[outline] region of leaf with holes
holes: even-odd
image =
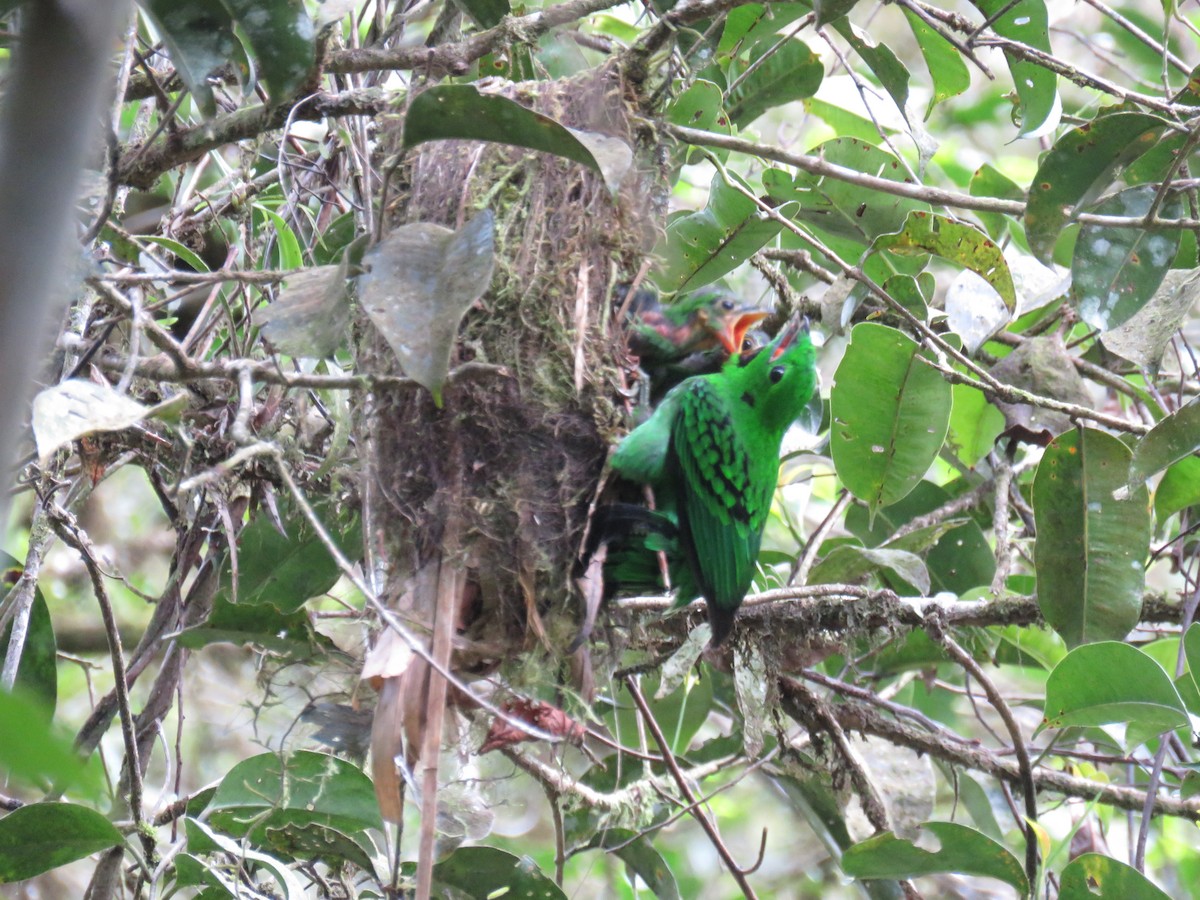
[[[1039,606],[1048,623],[1073,647],[1095,641],[1122,639],[1139,619],[1145,580],[1144,561],[1149,549],[1150,525],[1147,490],[1141,484],[1119,501],[1113,492],[1125,486],[1132,452],[1118,439],[1094,428],[1066,432],[1053,440],[1040,461],[1033,484],[1033,503],[1036,529],[1035,562]]]
[[[946,437],[952,401],[950,385],[927,363],[917,344],[899,331],[875,323],[861,323],[852,330],[850,343],[836,373],[831,395],[831,451],[838,475],[850,492],[867,503],[871,515],[909,494],[931,466]]]
[[[801,40],[794,38],[781,41],[773,35],[765,37],[752,48],[746,76],[726,95],[725,104],[731,122],[742,129],[770,109],[798,100],[813,96],[819,87],[824,76],[824,68],[820,58]]]
[[[1055,118],[1056,111],[1061,109],[1057,91],[1057,76],[1049,68],[1006,52],[1006,58],[1018,98],[1021,123],[1020,137],[1033,137]],[[989,18],[996,17],[991,26],[996,33],[1024,45],[1047,53],[1051,52],[1048,28],[1048,14],[1044,0],[978,0],[978,10]]]
[[[875,241],[874,250],[885,249],[899,254],[912,255],[932,254],[976,273],[995,289],[1010,313],[1015,307],[1015,289],[1010,271],[999,246],[977,228],[934,214],[918,211],[910,214],[900,232],[883,236]]]

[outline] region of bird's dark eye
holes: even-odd
[[[724,299],[721,304],[722,308],[727,311],[732,311],[735,307],[735,302],[730,299]]]
[[[786,373],[786,366],[774,366],[769,373],[769,379],[772,384],[776,384],[783,378]]]

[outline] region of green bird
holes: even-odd
[[[688,378],[669,393],[650,418],[622,440],[611,460],[614,471],[627,480],[652,487],[657,509],[652,511],[621,504],[606,513],[602,532],[623,537],[610,541],[605,580],[612,579],[611,591],[662,587],[654,551],[665,550],[677,607],[703,596],[712,629],[712,647],[721,644],[729,634],[737,610],[750,587],[778,475],[783,434],[808,404],[816,385],[815,354],[806,325],[793,322],[765,347],[732,358],[718,373]]]

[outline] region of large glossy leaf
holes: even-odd
[[[302,0],[224,0],[258,64],[262,80],[273,103],[285,102],[300,88],[316,64],[315,28]],[[177,7],[188,3],[176,3]]]
[[[430,391],[438,408],[442,406],[442,394],[460,324],[465,313],[489,288],[495,263],[493,214],[486,208],[456,232],[432,223],[418,222],[400,226],[364,255],[365,273],[359,277],[359,297],[365,311],[395,353],[406,375]]]
[[[103,815],[89,808],[68,803],[46,802],[29,804],[0,818],[0,884],[23,880],[123,843],[124,837]]]
[[[1134,868],[1111,857],[1096,853],[1086,853],[1072,860],[1062,871],[1058,900],[1170,900],[1170,897]]]
[[[1133,453],[1128,476],[1130,485],[1134,486],[1144,481],[1152,475],[1200,449],[1200,400],[1194,400],[1160,421],[1139,441]]]
[[[1123,500],[1113,499],[1114,491],[1124,486],[1131,453],[1116,437],[1095,429],[1067,432],[1052,440],[1039,465],[1032,490],[1036,529],[1035,562],[1039,605],[1047,621],[1071,647],[1095,641],[1122,639],[1136,623],[1140,614],[1145,577],[1143,563],[1148,551],[1150,526],[1147,491],[1140,485]]]
[[[1020,104],[1021,136],[1030,136],[1039,132],[1059,107],[1057,92],[1057,76],[1047,68],[1013,55],[1005,54]],[[990,19],[1000,13],[991,26],[996,33],[1038,50],[1051,53],[1046,4],[1041,0],[980,0],[977,4],[980,11]]]
[[[958,50],[948,41],[917,15],[905,8],[906,16],[928,70],[933,86],[933,91],[924,115],[927,120],[937,104],[963,93],[970,85],[970,73]]]
[[[992,286],[1010,311],[1015,307],[1015,290],[1010,272],[1001,250],[986,234],[972,226],[957,222],[943,216],[917,211],[909,215],[902,230],[896,234],[885,235],[875,241],[874,248],[890,250],[894,253],[913,255],[931,254],[973,271]]]
[[[929,209],[927,204],[894,195],[862,188],[839,179],[816,176],[800,172],[789,183],[781,177],[770,183],[764,174],[764,186],[770,195],[781,201],[796,200],[801,204],[794,218],[833,234],[851,238],[865,246],[879,236],[901,230],[910,212]],[[907,170],[894,155],[867,142],[854,138],[838,138],[819,145],[810,153],[828,162],[858,172],[902,183],[910,182]]]
[[[842,858],[842,870],[854,878],[907,878],[940,873],[958,873],[994,878],[1013,886],[1023,896],[1029,884],[1020,862],[1001,844],[980,832],[960,824],[948,822],[928,822],[918,827],[933,836],[939,845],[936,850],[927,850],[890,832],[878,835],[847,849]]]
[[[1026,234],[1031,251],[1044,262],[1049,263],[1057,240],[1076,209],[1087,202],[1110,183],[1115,172],[1154,145],[1166,125],[1160,118],[1146,114],[1121,112],[1102,116],[1089,123],[1066,132],[1042,158],[1032,182],[1025,213]]]
[[[611,189],[619,184],[632,163],[632,151],[623,141],[604,135],[573,130],[546,116],[503,96],[481,93],[474,85],[466,84],[433,86],[414,97],[405,118],[403,142],[406,148],[435,140],[460,139],[504,143],[558,155],[592,168],[601,174]]]
[[[665,240],[658,252],[664,262],[656,277],[659,287],[666,291],[686,290],[716,281],[741,264],[780,232],[781,224],[760,211],[755,202],[717,172],[712,180],[708,202],[704,209],[674,218],[667,226]],[[786,217],[795,210],[791,203],[778,210]]]
[[[1187,724],[1188,718],[1183,702],[1170,677],[1158,662],[1135,647],[1116,641],[1103,641],[1074,648],[1053,669],[1047,679],[1043,727],[1094,726],[1116,723],[1135,724],[1155,734]]]
[[[824,75],[824,68],[820,58],[801,40],[794,38],[780,42],[769,35],[753,47],[750,54],[750,66],[755,67],[726,95],[725,104],[731,122],[743,128],[771,108],[815,95]]]
[[[899,331],[873,323],[861,323],[852,330],[850,343],[836,373],[831,395],[831,452],[840,480],[855,496],[866,502],[872,515],[908,494],[924,476],[945,441],[952,401],[950,386],[925,362],[917,344]]]
[[[1081,318],[1090,326],[1105,331],[1125,322],[1142,309],[1155,294],[1174,260],[1181,241],[1181,231],[1174,229],[1157,231],[1099,225],[1088,225],[1081,228],[1073,256],[1071,296]],[[1156,194],[1156,187],[1143,185],[1118,192],[1097,205],[1094,211],[1099,214],[1139,217],[1147,213]],[[1170,199],[1162,205],[1161,216],[1178,217],[1182,207],[1177,199]]]
[[[192,93],[196,103],[207,117],[215,115],[216,107],[208,77],[233,57],[237,45],[230,12],[220,0],[197,0],[181,3],[176,0],[142,0],[141,5],[161,35],[179,75]]]

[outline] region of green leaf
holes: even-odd
[[[902,117],[907,119],[907,105],[909,90],[909,71],[885,43],[876,43],[867,33],[860,30],[844,17],[833,23],[833,27],[851,46],[867,65],[894,101]]]
[[[1189,627],[1183,638],[1184,650],[1189,676],[1192,680],[1196,689],[1200,692],[1200,623],[1193,622]]]
[[[184,3],[173,0],[141,0],[142,8],[161,35],[179,75],[192,93],[197,105],[205,116],[215,116],[216,106],[208,77],[225,64],[235,53],[237,41],[233,31],[233,21],[225,5],[219,0],[194,0]]]
[[[434,878],[440,885],[455,889],[471,900],[490,900],[501,896],[531,900],[566,900],[566,894],[540,871],[534,861],[528,857],[519,857],[494,847],[478,846],[461,848],[434,866]]]
[[[956,384],[952,386],[953,405],[949,424],[948,443],[962,462],[969,467],[973,467],[991,451],[996,439],[1005,427],[1004,416],[986,397],[980,390],[967,385]]]
[[[907,878],[940,873],[955,873],[995,878],[1013,886],[1022,896],[1027,892],[1028,883],[1021,864],[1003,845],[972,828],[952,822],[926,822],[918,828],[934,837],[939,847],[931,852],[888,831],[848,848],[842,858],[842,870],[854,878]]]
[[[25,640],[16,674],[15,688],[44,703],[43,719],[47,724],[52,720],[57,699],[57,644],[49,609],[40,588],[35,587],[33,599],[29,614]],[[0,550],[0,596],[4,595],[20,576],[23,568],[22,563]],[[0,668],[2,668],[8,652],[13,626],[11,620],[0,636]]]
[[[0,740],[0,771],[25,784],[42,787],[52,784],[63,790],[77,788],[89,797],[98,794],[101,774],[99,766],[81,758],[71,739],[52,730],[45,705],[40,699],[19,691],[11,693],[0,691],[0,735],[20,735],[20,740]]]
[[[1072,262],[1071,300],[1085,323],[1102,331],[1113,328],[1128,320],[1148,303],[1160,286],[1175,257],[1181,241],[1181,232],[1177,229],[1159,231],[1099,225],[1081,226]],[[1097,214],[1139,217],[1147,213],[1156,194],[1155,186],[1145,185],[1120,191],[1097,205],[1094,210]],[[1162,206],[1161,215],[1168,217],[1179,217],[1182,208],[1178,199],[1170,199]]]
[[[1116,437],[1095,429],[1067,432],[1052,440],[1040,461],[1032,488],[1036,530],[1035,561],[1039,606],[1048,623],[1073,647],[1094,641],[1122,639],[1139,619],[1145,578],[1143,563],[1148,552],[1150,529],[1147,491],[1141,485],[1124,500],[1113,499],[1113,491],[1124,486],[1131,453]]]
[[[103,815],[89,808],[68,803],[46,802],[29,804],[9,813],[0,820],[0,884],[24,880],[123,843],[123,836]],[[10,735],[15,732],[4,729]]]
[[[1131,488],[1136,486],[1154,474],[1200,449],[1200,400],[1193,400],[1158,422],[1137,444],[1131,460],[1128,479]]]
[[[1055,667],[1047,678],[1043,727],[1096,726],[1114,723],[1137,725],[1155,734],[1185,725],[1190,721],[1183,703],[1170,677],[1156,661],[1135,647],[1116,641],[1103,641],[1073,648]]]
[[[988,197],[1011,200],[1024,200],[1024,193],[1017,184],[989,163],[985,163],[973,174],[969,186],[969,195],[977,197]],[[1008,218],[1005,214],[976,211],[977,216],[993,239],[999,240],[1007,229]]]
[[[1200,504],[1200,458],[1192,456],[1185,458],[1170,466],[1159,483],[1154,496],[1155,515],[1160,528],[1168,517],[1186,508]]]
[[[1153,146],[1163,132],[1166,123],[1160,118],[1140,113],[1117,112],[1101,116],[1089,123],[1066,132],[1043,157],[1032,181],[1025,213],[1026,234],[1031,251],[1043,262],[1050,263],[1055,245],[1073,212],[1110,183],[1116,171]]]
[[[209,267],[195,251],[181,242],[171,238],[153,235],[143,235],[138,237],[139,241],[160,246],[170,251],[181,262],[189,266],[194,272],[206,272],[210,271]]]
[[[903,580],[916,587],[924,595],[928,595],[930,588],[929,574],[923,561],[913,553],[903,550],[887,548],[867,548],[844,545],[835,548],[817,563],[810,572],[807,584],[852,583],[879,569],[887,569]]]
[[[261,333],[278,350],[291,356],[322,358],[332,355],[343,343],[350,318],[350,307],[346,276],[348,271],[344,265],[326,265],[301,270],[289,276],[284,287],[270,305],[255,309],[253,318]]]
[[[871,143],[880,139],[880,129],[868,118],[856,114],[840,106],[814,97],[804,100],[803,104],[806,114],[819,118],[827,124],[838,137],[852,137],[867,143]],[[884,127],[883,132],[889,135],[897,133],[895,129]]]
[[[358,278],[360,301],[365,311],[395,353],[406,375],[430,391],[438,408],[442,406],[442,393],[460,323],[466,312],[490,287],[494,265],[494,219],[491,211],[486,208],[456,232],[432,223],[419,222],[400,226],[363,256],[367,272]]]
[[[823,62],[803,41],[793,38],[780,42],[775,36],[766,36],[751,49],[749,65],[755,67],[726,95],[725,104],[731,122],[742,129],[768,110],[787,103],[813,96],[821,84],[824,74]]]
[[[303,900],[306,894],[298,876],[280,860],[269,855],[247,848],[244,843],[235,841],[211,829],[207,823],[189,817],[184,819],[189,849],[194,853],[211,852],[223,852],[238,860],[249,862],[268,871],[280,886],[284,900]],[[219,893],[215,896],[225,896]]]
[[[933,86],[933,92],[925,113],[926,121],[937,104],[963,93],[970,85],[970,73],[958,50],[938,32],[911,11],[905,8],[905,14],[927,67]]]
[[[697,79],[668,105],[663,117],[670,123],[690,128],[723,134],[731,134],[731,127],[729,118],[722,108],[723,92],[716,83],[702,79]],[[694,148],[682,148],[686,151],[682,157],[688,162],[695,162],[701,157],[702,150]]]
[[[473,84],[437,85],[419,93],[413,100],[404,121],[403,145],[407,149],[428,141],[458,139],[503,143],[554,154],[588,166],[601,174],[611,189],[618,185],[632,164],[632,152],[624,142],[607,136],[572,130],[551,118],[500,95],[480,93]]]
[[[296,611],[309,599],[323,594],[333,587],[341,575],[338,565],[306,518],[300,514],[288,515],[286,521],[287,534],[281,534],[266,514],[260,514],[241,531],[238,543],[238,582],[236,596],[233,591],[232,572],[229,568],[223,570],[217,597],[242,605],[270,605],[284,613]],[[335,529],[330,532],[342,551],[354,556],[359,541],[357,520],[353,520],[340,534]],[[318,506],[318,514],[326,513],[328,507]]]
[[[664,263],[654,278],[664,292],[686,290],[714,282],[730,272],[760,249],[779,233],[782,224],[760,212],[756,204],[718,171],[713,177],[707,205],[703,210],[676,217],[666,227],[665,242],[657,250]],[[779,211],[786,217],[794,211],[790,204]]]
[[[706,722],[713,705],[713,686],[711,678],[691,679],[665,697],[658,698],[659,675],[655,674],[643,677],[641,688],[656,721],[661,723],[672,751],[678,755],[684,754],[698,731]],[[635,746],[642,731],[639,714],[634,700],[623,685],[614,697],[614,706],[605,714],[616,740],[628,746]]]
[[[959,595],[979,585],[990,585],[995,571],[995,560],[986,538],[976,521],[968,520],[943,533],[926,555],[925,564],[930,575],[931,589],[935,592],[946,591]],[[860,506],[853,506],[846,512],[845,528],[869,546],[885,544],[903,549],[914,549],[906,544],[907,538],[888,540],[893,533],[916,517],[932,512],[952,499],[952,494],[944,488],[928,481],[921,481],[908,495],[896,503],[880,510],[872,522],[868,510]]]
[[[639,878],[658,900],[679,900],[680,895],[674,874],[646,835],[624,828],[610,828],[600,832],[582,849],[601,849],[621,859],[633,874]]]
[[[746,47],[755,45],[774,36],[778,40],[778,32],[785,26],[810,12],[810,6],[805,3],[780,2],[767,4],[749,3],[731,9],[726,16],[717,52],[722,56],[737,55]]]
[[[315,27],[304,6],[303,0],[224,0],[261,70],[261,80],[274,104],[284,103],[299,90],[316,65]]]
[[[1029,136],[1037,132],[1054,112],[1058,104],[1056,75],[1045,67],[1006,53],[1006,58],[1020,104],[1021,129],[1020,136]],[[1048,32],[1048,16],[1044,0],[1021,0],[1013,4],[1008,0],[979,0],[977,7],[989,19],[1001,11],[1006,10],[991,24],[996,33],[1046,53],[1052,53]]]
[[[875,241],[874,249],[886,249],[898,254],[915,255],[932,254],[975,272],[995,289],[1010,312],[1015,308],[1015,290],[1010,272],[1001,250],[988,236],[973,226],[954,221],[943,216],[917,211],[909,215],[902,230],[896,234],[884,235]]]
[[[918,344],[894,329],[873,323],[861,323],[852,330],[851,341],[838,368],[831,394],[831,452],[838,475],[850,492],[867,503],[872,519],[878,510],[901,499],[912,490],[928,470],[945,440],[951,407],[951,389],[936,370],[925,364]]]
[[[297,270],[303,266],[303,253],[300,247],[300,243],[294,231],[280,215],[275,211],[255,203],[255,208],[262,212],[269,221],[268,233],[272,234],[276,241],[280,269]]]
[[[812,8],[816,15],[816,27],[820,27],[833,22],[848,14],[857,4],[860,0],[812,0]]]
[[[283,828],[302,829],[317,824],[351,834],[371,828],[382,829],[382,821],[371,781],[364,772],[347,760],[314,751],[298,751],[281,759],[277,753],[264,753],[239,762],[224,777],[207,807],[208,821],[238,839],[248,834],[257,844],[269,846],[268,832]]]
[[[839,179],[811,175],[801,172],[796,175],[790,188],[780,185],[778,193],[768,191],[780,201],[795,200],[801,204],[794,218],[834,234],[850,238],[865,246],[880,236],[901,230],[912,212],[928,210],[928,204],[890,194],[866,189]],[[810,154],[831,163],[854,171],[902,183],[911,183],[911,179],[900,160],[890,153],[864,141],[853,138],[838,138],[819,145]]]
[[[1073,860],[1063,869],[1057,900],[1170,900],[1170,897],[1134,868],[1112,858],[1096,853],[1086,853]]]

